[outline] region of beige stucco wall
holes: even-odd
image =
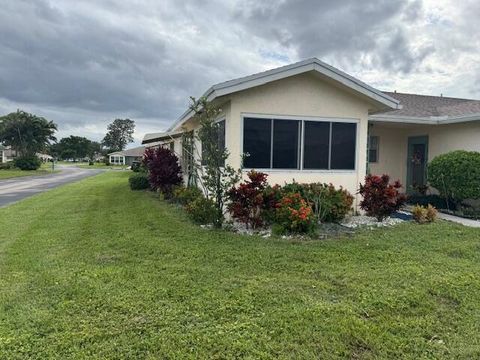
[[[298,182],[321,182],[332,183],[337,186],[341,185],[353,194],[357,193],[358,185],[366,173],[366,151],[368,115],[370,104],[354,95],[332,85],[309,73],[277,81],[272,83],[234,94],[230,98],[230,106],[227,113],[226,132],[226,143],[230,153],[229,163],[235,167],[240,166],[243,143],[243,114],[250,114],[292,116],[297,117],[321,117],[335,119],[353,119],[357,121],[357,142],[356,169],[352,171],[343,171],[333,170],[329,171],[289,170],[262,170],[269,174],[269,183],[274,184],[283,184],[294,180]]]
[[[402,184],[406,184],[407,169],[408,137],[413,136],[428,136],[429,140],[428,151],[428,161],[441,154],[456,150],[480,151],[480,121],[445,125],[421,125],[399,124],[372,123],[369,134],[379,136],[379,162],[374,164],[370,164],[370,169],[373,174],[389,174],[392,178],[401,180]]]

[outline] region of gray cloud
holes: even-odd
[[[296,49],[300,58],[332,55],[341,61],[349,57],[351,64],[370,54],[370,64],[383,67],[383,69],[408,73],[412,71],[435,49],[431,46],[416,50],[412,49],[406,35],[405,23],[416,21],[422,9],[420,1],[409,2],[402,0],[341,1],[333,0],[318,1],[314,0],[288,0],[279,4],[274,2],[266,4],[252,0],[240,6],[235,13],[249,28],[254,30],[255,35],[279,42],[284,46]]]
[[[405,83],[406,79],[415,79],[428,76],[432,85],[440,84],[446,88],[445,80],[455,69],[465,69],[477,59],[478,39],[473,35],[472,26],[480,10],[476,1],[467,4],[463,7],[445,0],[445,6],[430,6],[429,0],[326,0],[272,1],[212,0],[200,3],[196,1],[154,0],[121,1],[117,0],[4,0],[0,9],[0,112],[14,111],[18,107],[44,115],[59,123],[63,135],[84,133],[99,138],[110,120],[116,117],[129,117],[137,120],[138,138],[146,131],[162,130],[185,110],[190,95],[198,96],[212,84],[308,57],[317,56],[378,86],[416,86],[409,91],[424,91],[419,82]],[[447,85],[449,92],[458,91],[466,82],[462,79]],[[478,90],[472,77],[470,87],[465,92]],[[448,16],[451,9],[458,11],[458,16]]]

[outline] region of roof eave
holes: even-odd
[[[237,92],[269,83],[278,80],[310,71],[316,71],[364,95],[378,103],[386,109],[394,110],[401,109],[400,101],[391,97],[351,76],[315,58],[311,58],[297,63],[274,69],[258,74],[251,75],[246,77],[217,84],[211,87],[201,96],[211,101],[218,97],[228,95]],[[168,128],[168,131],[176,130],[187,120],[195,114],[189,108],[172,126]]]

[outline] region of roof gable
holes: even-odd
[[[271,82],[307,72],[314,71],[319,73],[343,85],[352,90],[365,96],[383,108],[392,109],[396,109],[400,108],[398,100],[376,89],[336,68],[325,63],[316,58],[312,58],[303,61],[248,76],[216,84],[209,88],[203,95],[208,101],[212,101],[219,97],[266,84]],[[193,115],[192,110],[187,110],[167,131],[171,131],[176,129]]]

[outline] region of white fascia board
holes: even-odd
[[[384,122],[399,123],[418,124],[422,124],[433,125],[438,124],[438,120],[430,118],[420,117],[398,116],[390,115],[369,115],[369,121],[374,122]]]
[[[262,85],[278,80],[310,71],[316,71],[378,102],[392,109],[402,109],[399,101],[377,90],[355,78],[315,58],[311,58],[297,63],[260,73],[214,85],[201,96],[212,102],[215,98]],[[194,114],[189,108],[167,131],[175,130]]]
[[[384,115],[369,115],[369,121],[374,122],[387,122],[396,123],[417,124],[436,125],[461,123],[465,122],[476,121],[480,120],[480,114],[474,114],[470,115],[451,117],[447,116],[427,117],[412,117],[406,116]]]
[[[449,117],[445,120],[444,121],[440,121],[440,124],[451,124],[467,122],[476,121],[480,120],[480,113],[475,114],[465,115],[453,117]]]

